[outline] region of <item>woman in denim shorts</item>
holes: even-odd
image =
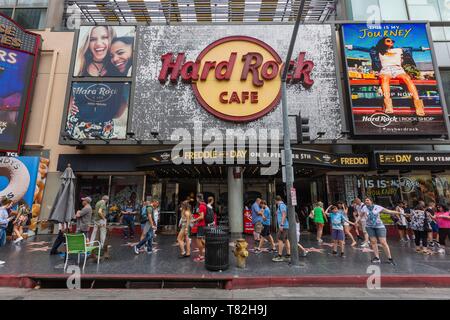
[[[366,198],[364,202],[366,206],[361,209],[361,214],[366,217],[366,230],[369,236],[372,248],[374,252],[375,257],[370,261],[373,263],[380,263],[381,261],[379,255],[378,244],[378,240],[382,246],[385,253],[389,260],[388,263],[395,265],[395,264],[392,258],[389,246],[387,243],[386,238],[387,231],[385,226],[380,217],[381,213],[384,213],[398,216],[399,212],[387,209],[373,203],[372,199]]]

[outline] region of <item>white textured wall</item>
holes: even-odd
[[[176,85],[167,83],[163,87],[157,79],[161,68],[161,55],[170,52],[186,52],[186,60],[194,60],[207,45],[223,37],[235,35],[252,36],[265,42],[276,50],[282,59],[286,57],[293,26],[287,25],[235,25],[209,26],[142,26],[138,28],[139,55],[137,63],[137,73],[134,109],[131,114],[133,122],[132,129],[140,140],[151,140],[151,128],[158,127],[162,140],[170,140],[170,135],[175,128],[183,128],[192,129],[194,121],[201,121],[204,128],[216,128],[220,129],[233,128],[281,128],[281,106],[259,120],[245,124],[226,122],[216,118],[201,107],[197,102],[190,85],[180,82]],[[293,58],[295,59],[300,51],[307,52],[306,59],[314,61],[315,65],[312,77],[316,83],[307,91],[300,84],[288,85],[288,97],[290,114],[298,114],[301,108],[302,115],[310,118],[312,138],[319,131],[325,131],[328,139],[336,138],[341,132],[340,104],[338,94],[334,49],[332,37],[332,27],[328,25],[306,25],[300,27]],[[295,128],[291,128],[292,134],[295,134]]]

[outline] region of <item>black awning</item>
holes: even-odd
[[[61,172],[64,171],[68,164],[70,164],[74,172],[133,172],[137,171],[136,162],[137,155],[109,154],[104,154],[100,155],[96,154],[92,155],[66,154],[59,156],[57,170]]]

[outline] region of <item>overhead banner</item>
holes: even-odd
[[[72,92],[69,103],[66,127],[66,132],[75,139],[125,139],[127,131],[128,110],[130,93],[130,83],[123,83],[119,82],[109,83],[74,82],[72,85]]]
[[[0,14],[0,152],[10,152],[19,153],[22,145],[24,136],[26,119],[31,101],[31,95],[36,74],[37,62],[41,39],[39,35],[26,31],[9,18],[5,17]]]
[[[398,166],[404,167],[407,166],[428,166],[432,167],[441,166],[445,166],[450,167],[450,152],[375,152],[376,162],[378,167],[389,166],[387,167]]]
[[[342,24],[342,38],[348,78],[348,93],[350,97],[354,134],[362,136],[435,136],[448,134],[443,107],[444,103],[438,85],[431,47],[426,24],[422,23],[383,23],[378,25],[356,24]]]
[[[248,149],[224,150],[223,151],[211,150],[187,151],[174,156],[170,150],[162,151],[149,154],[142,156],[138,159],[138,167],[142,167],[160,165],[172,165],[175,161],[184,164],[196,164],[208,161],[209,163],[214,162],[218,164],[257,164],[277,160],[281,163],[281,152],[270,153],[272,152],[256,152]],[[292,151],[294,164],[299,164],[313,166],[320,166],[332,168],[369,168],[369,158],[367,155],[349,154],[331,154],[318,151],[294,149]]]

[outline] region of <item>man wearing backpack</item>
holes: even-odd
[[[147,230],[146,229],[145,231],[148,220],[148,206],[150,206],[150,202],[148,201],[144,201],[142,204],[142,206],[140,215],[141,233],[140,241],[141,241],[145,238]]]
[[[205,259],[204,255],[205,249],[205,229],[206,223],[205,218],[207,214],[207,206],[204,200],[203,194],[199,193],[197,196],[197,205],[194,214],[194,218],[192,222],[197,228],[196,240],[199,251],[199,256],[193,260],[196,262],[203,262]]]
[[[135,254],[140,254],[140,248],[146,244],[146,249],[148,254],[150,254],[154,251],[152,250],[154,230],[156,229],[156,225],[154,221],[154,206],[144,202],[145,211],[140,213],[146,215],[146,222],[141,236],[141,240],[133,249]],[[141,222],[142,224],[142,219]]]

